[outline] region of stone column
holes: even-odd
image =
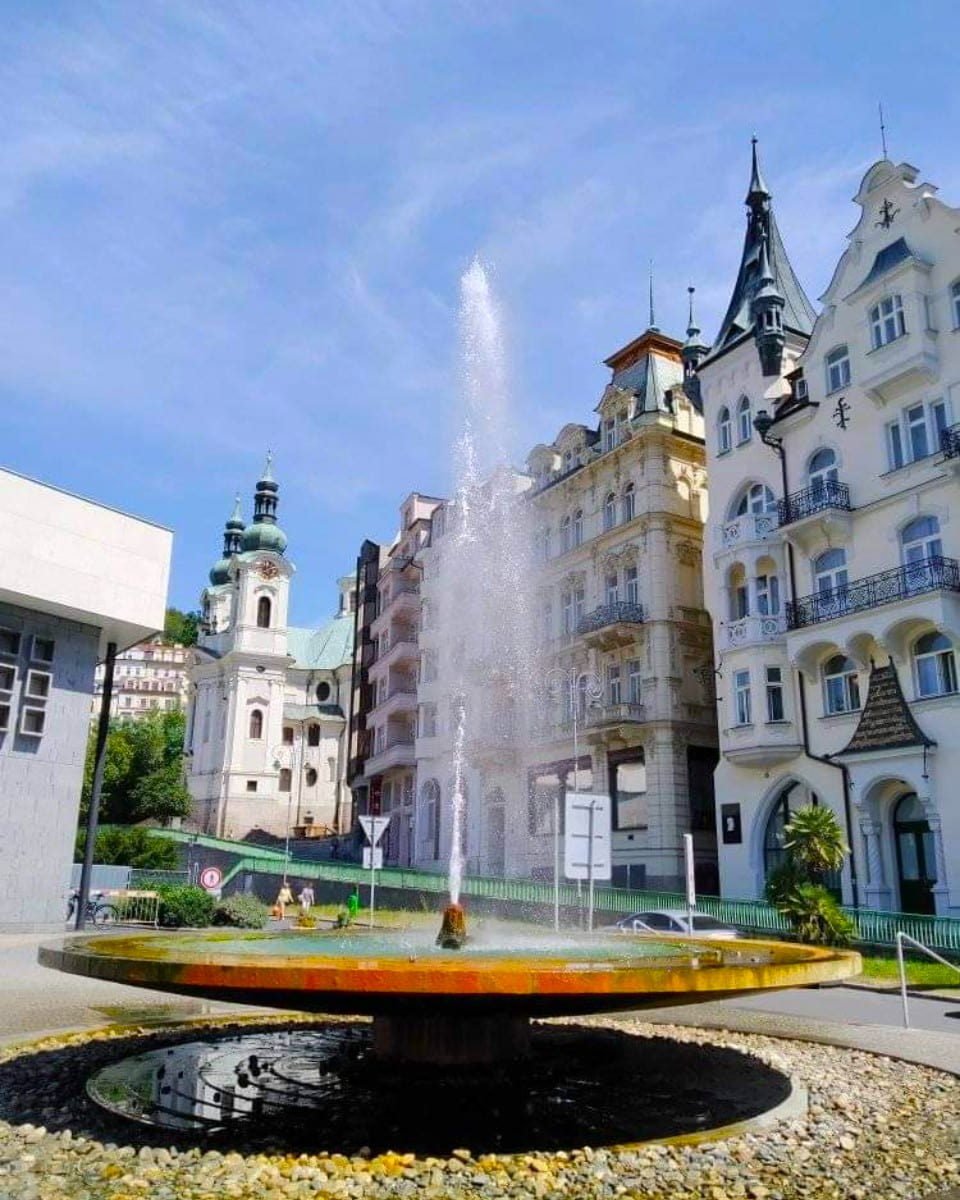
[[[890,888],[886,885],[880,839],[882,828],[880,822],[867,818],[861,818],[859,824],[860,830],[866,840],[866,878],[864,882],[864,899],[866,907],[884,909],[890,908]]]

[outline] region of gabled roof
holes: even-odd
[[[903,695],[896,669],[893,664],[872,667],[867,696],[856,731],[847,746],[833,757],[884,750],[929,747],[936,744],[921,731]]]
[[[289,627],[287,631],[287,652],[295,661],[295,668],[333,670],[350,662],[355,617],[351,614],[336,617],[318,629]]]
[[[748,220],[739,271],[730,302],[706,361],[715,357],[750,333],[754,326],[752,302],[760,288],[762,248],[765,242],[775,288],[784,297],[783,324],[788,329],[808,337],[812,331],[816,314],[791,265],[773,213],[772,198],[761,178],[754,144],[753,163],[750,190],[747,197]]]
[[[904,237],[900,237],[877,253],[870,270],[864,279],[850,294],[851,295],[867,287],[888,272],[903,262],[912,261],[923,267],[929,267],[933,265],[911,250]]]
[[[680,354],[682,345],[679,341],[651,328],[603,361],[613,371],[611,385],[635,396],[635,414],[645,411],[668,411],[666,393],[682,381],[684,373]]]

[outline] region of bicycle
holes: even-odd
[[[87,900],[86,915],[87,920],[96,927],[101,927],[116,924],[119,919],[118,909],[113,905],[104,901],[104,892],[98,892],[89,896]],[[68,908],[66,918],[68,922],[73,919],[79,900],[79,891],[75,889],[68,896]]]

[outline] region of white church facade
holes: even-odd
[[[289,592],[295,569],[285,555],[287,538],[277,522],[278,489],[269,462],[256,486],[254,518],[247,526],[241,517],[239,501],[225,529],[223,555],[210,572],[210,585],[201,593],[202,629],[189,663],[190,697],[186,739],[187,781],[193,801],[192,822],[201,832],[238,840],[256,829],[280,837],[344,832],[351,828],[353,817],[346,781],[346,714],[349,702],[355,599],[353,577],[341,580],[338,613],[316,630],[288,625]]]

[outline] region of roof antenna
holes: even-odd
[[[878,102],[881,138],[883,155],[884,160],[888,157],[886,138],[886,134],[882,104],[882,102]]]
[[[652,257],[649,261],[649,329],[654,330],[658,328],[655,321],[654,300],[653,263]]]

